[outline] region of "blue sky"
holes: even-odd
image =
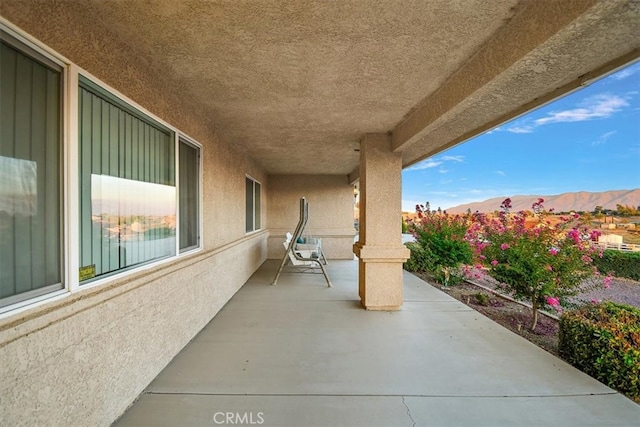
[[[586,191],[594,192],[640,188],[640,62],[636,62],[590,85],[446,151],[403,170],[403,211],[415,211],[415,204],[429,201],[432,209],[446,209],[460,204],[500,197],[519,195],[553,195],[567,192]]]

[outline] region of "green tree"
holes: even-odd
[[[628,216],[639,215],[640,211],[632,206],[630,205],[626,205],[616,204],[616,209],[619,215],[622,216]]]

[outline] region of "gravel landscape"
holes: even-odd
[[[599,302],[606,301],[611,301],[640,307],[640,282],[629,279],[613,277],[608,288],[602,284],[602,280],[594,279],[594,287],[588,291],[580,294],[576,297],[577,302],[590,302],[595,301]],[[494,279],[487,275],[472,281],[492,289],[495,289],[498,283]]]

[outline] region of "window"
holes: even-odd
[[[80,282],[103,276],[145,263],[174,255],[176,251],[175,141],[173,132],[128,106],[87,80],[81,77],[79,94],[80,228]]]
[[[261,228],[261,184],[249,177],[246,177],[246,232],[250,232],[258,230]]]
[[[67,63],[49,50],[0,22],[0,316],[49,298],[98,284],[98,279],[155,263],[201,247],[201,145],[179,135],[179,131],[119,95],[115,95],[88,76],[79,75],[78,68]],[[65,123],[77,123],[77,129],[65,129]],[[79,81],[78,85],[64,88],[64,82]],[[259,183],[257,189],[259,210]]]
[[[62,120],[61,116],[62,68],[0,30],[1,41],[0,52],[0,278],[0,308],[62,288],[62,222],[61,201],[62,197],[61,148]]]
[[[200,205],[199,201],[200,193],[199,189],[200,171],[200,152],[199,148],[180,138],[179,147],[179,237],[180,243],[179,248],[181,253],[200,247],[200,227],[199,222],[200,212]]]

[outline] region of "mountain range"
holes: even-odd
[[[512,212],[516,212],[522,210],[530,210],[532,205],[539,198],[544,199],[544,208],[548,210],[552,208],[557,212],[582,211],[589,212],[594,211],[595,206],[601,206],[605,209],[616,209],[616,205],[629,205],[635,207],[640,206],[640,188],[629,190],[616,190],[601,192],[585,192],[587,191],[565,193],[557,195],[522,195],[510,196],[512,203]],[[447,209],[447,213],[466,213],[469,209],[473,212],[492,212],[500,209],[501,202],[508,196],[502,197],[492,198],[484,201],[465,204],[460,205]]]

